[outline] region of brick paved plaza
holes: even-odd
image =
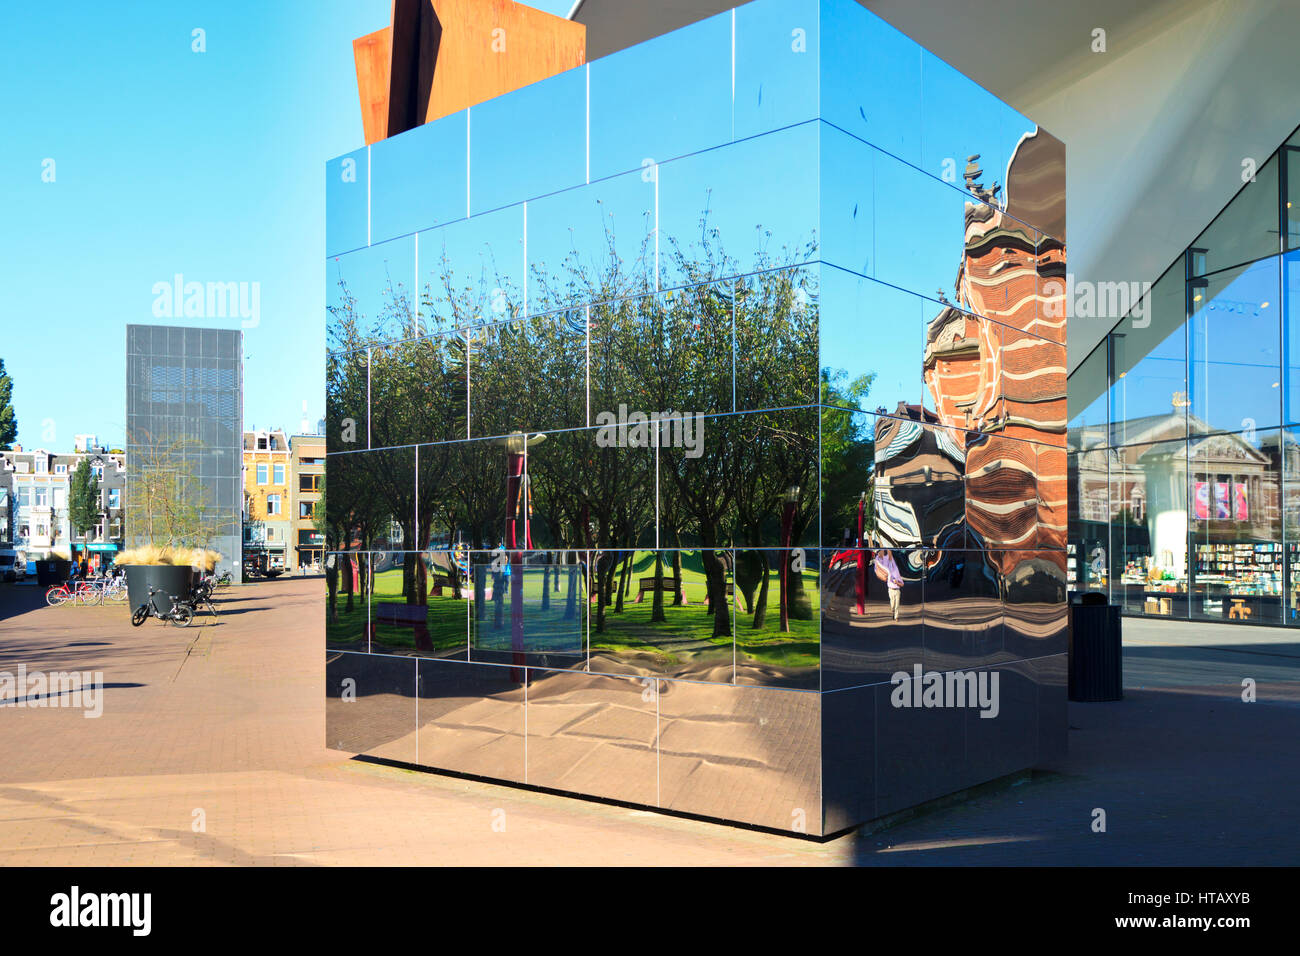
[[[233,588],[221,593],[220,620],[182,630],[151,621],[133,630],[124,608],[47,608],[36,586],[0,585],[0,671],[103,671],[103,716],[89,720],[76,708],[0,709],[0,865],[372,864],[895,865],[906,864],[1183,864],[1296,863],[1300,849],[1293,813],[1300,763],[1300,650],[1286,630],[1126,621],[1126,700],[1112,704],[1070,704],[1070,754],[1063,763],[1015,786],[996,787],[872,834],[849,834],[825,844],[352,760],[323,747],[322,580],[298,578]],[[1258,703],[1241,703],[1241,680],[1256,680]],[[1106,809],[1107,833],[1091,832],[1092,810]]]

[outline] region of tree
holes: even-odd
[[[13,379],[6,372],[3,359],[0,359],[0,450],[9,450],[17,434],[17,421],[12,402]]]
[[[135,476],[128,484],[126,506],[127,523],[138,540],[150,545],[169,547],[209,547],[216,537],[229,532],[224,522],[213,517],[210,507],[211,492],[196,476],[193,462],[202,445],[188,438],[159,443],[145,433],[130,444],[137,447]]]
[[[821,373],[821,483],[823,499],[821,520],[825,547],[842,547],[846,543],[842,535],[845,529],[855,531],[860,497],[865,493],[864,533],[869,535],[874,528],[874,432],[868,425],[869,416],[852,410],[864,408],[875,376],[871,372],[850,380],[845,370],[824,368]]]
[[[326,498],[325,485],[325,476],[321,476],[317,485],[318,493],[318,499],[313,505],[311,515],[312,527],[321,534],[326,543],[327,549],[333,550],[338,546],[334,543],[335,537],[332,528],[328,521],[325,502]]]
[[[528,550],[583,553],[593,635],[622,611],[637,547],[656,537],[671,558],[672,576],[682,581],[681,548],[699,551],[715,637],[730,638],[732,601],[727,592],[733,548],[745,548],[746,567],[734,584],[763,628],[770,555],[785,541],[815,546],[806,536],[819,514],[819,288],[815,241],[781,244],[760,228],[756,249],[742,261],[723,250],[721,231],[703,210],[698,231],[660,244],[648,219],[614,242],[612,211],[597,209],[605,238],[548,251],[528,262],[526,311],[518,277],[489,249],[466,267],[434,252],[432,270],[417,277],[415,294],[392,272],[337,284],[328,304],[327,415],[330,479],[328,519],[339,548],[363,554],[387,548],[380,538],[392,521],[401,525],[406,559],[402,582],[408,603],[424,603],[421,552],[435,538],[464,543],[470,549],[477,613],[483,616],[487,552],[500,544],[506,521],[506,457],[499,438],[517,430],[546,432],[546,439],[529,452],[526,514],[530,522]],[[595,426],[621,408],[681,417],[698,441],[602,440]],[[860,435],[839,433],[844,487],[860,494],[870,480],[870,447]],[[666,622],[662,584],[668,560],[656,554],[653,622]],[[790,583],[789,610],[812,614],[800,573]],[[570,574],[569,608],[574,606],[578,576]],[[757,598],[741,579],[765,585]],[[843,386],[866,392],[868,379]]]
[[[341,531],[331,524],[326,508],[325,479],[323,475],[318,484],[319,497],[312,509],[311,519],[313,528],[322,535],[326,549],[332,551],[336,549]],[[340,573],[339,563],[341,559],[336,555],[331,555],[325,562],[325,574],[328,598],[328,621],[333,622],[338,620],[337,595]]]
[[[88,536],[98,522],[101,514],[100,503],[101,499],[100,482],[94,473],[88,458],[83,458],[70,478],[69,499],[69,518],[74,536]]]

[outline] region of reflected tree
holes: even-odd
[[[816,243],[770,251],[771,235],[759,230],[755,254],[744,265],[728,254],[706,211],[690,245],[668,241],[661,276],[686,277],[685,288],[655,291],[653,235],[647,225],[626,262],[609,226],[603,251],[571,249],[556,269],[535,265],[529,278],[530,314],[523,317],[520,293],[487,256],[478,275],[455,276],[445,252],[415,304],[402,282],[387,279],[374,315],[362,315],[356,297],[341,279],[332,305],[327,373],[327,437],[332,451],[420,445],[413,477],[387,452],[332,456],[328,519],[336,548],[375,550],[388,516],[396,516],[409,555],[403,577],[407,601],[425,603],[425,564],[416,558],[438,532],[481,552],[501,545],[506,514],[505,457],[499,445],[477,440],[525,429],[551,432],[530,454],[529,488],[533,539],[543,549],[591,552],[587,592],[595,598],[594,631],[604,631],[607,613],[619,614],[633,579],[634,544],[651,545],[657,515],[659,545],[675,550],[671,575],[681,581],[680,548],[700,548],[714,636],[731,634],[727,553],[735,542],[745,548],[742,595],[759,628],[766,608],[767,554],[781,540],[783,511],[792,488],[802,489],[787,517],[790,540],[801,541],[817,513],[817,273],[800,265],[815,257]],[[704,417],[698,447],[631,442],[604,446],[585,432],[553,431],[621,408]],[[794,574],[791,599],[798,617],[802,575]],[[663,620],[663,588],[656,586],[653,616]],[[663,556],[656,554],[654,574],[663,583]],[[730,415],[736,408],[785,410]],[[598,304],[565,308],[577,300]]]

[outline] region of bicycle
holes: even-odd
[[[45,594],[45,599],[48,605],[52,607],[57,607],[73,599],[73,593],[68,587],[66,583],[60,583],[52,586],[48,588]]]
[[[128,590],[125,575],[119,572],[109,572],[91,580],[91,584],[103,592],[102,603],[125,603],[128,598]]]
[[[149,590],[149,599],[133,612],[131,622],[133,626],[140,627],[150,616],[168,622],[177,627],[187,627],[194,618],[194,609],[186,602],[172,595],[165,595],[170,600],[170,605],[165,611],[159,610],[156,601],[156,595],[165,593],[152,585]]]
[[[205,608],[213,618],[218,616],[213,600],[213,595],[216,585],[212,577],[202,579],[192,588],[187,603],[197,611]]]
[[[105,593],[103,583],[95,581],[80,581],[73,590],[72,597],[74,604],[85,606],[94,606],[103,604]]]
[[[69,602],[89,606],[101,603],[104,595],[97,583],[86,581],[77,582],[66,582],[51,586],[46,592],[45,597],[47,604],[52,607],[60,606]]]
[[[103,584],[103,603],[125,603],[128,598],[128,590],[124,579],[120,578],[110,578]]]
[[[233,577],[230,570],[226,570],[211,580],[215,581],[216,586],[227,586],[231,585],[233,581]]]

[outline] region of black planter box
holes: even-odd
[[[184,598],[189,594],[195,575],[193,569],[187,566],[159,565],[124,565],[128,590],[128,604],[132,611],[149,600],[150,587],[157,587],[163,594]],[[169,602],[160,595],[155,603],[159,610],[166,610]]]

